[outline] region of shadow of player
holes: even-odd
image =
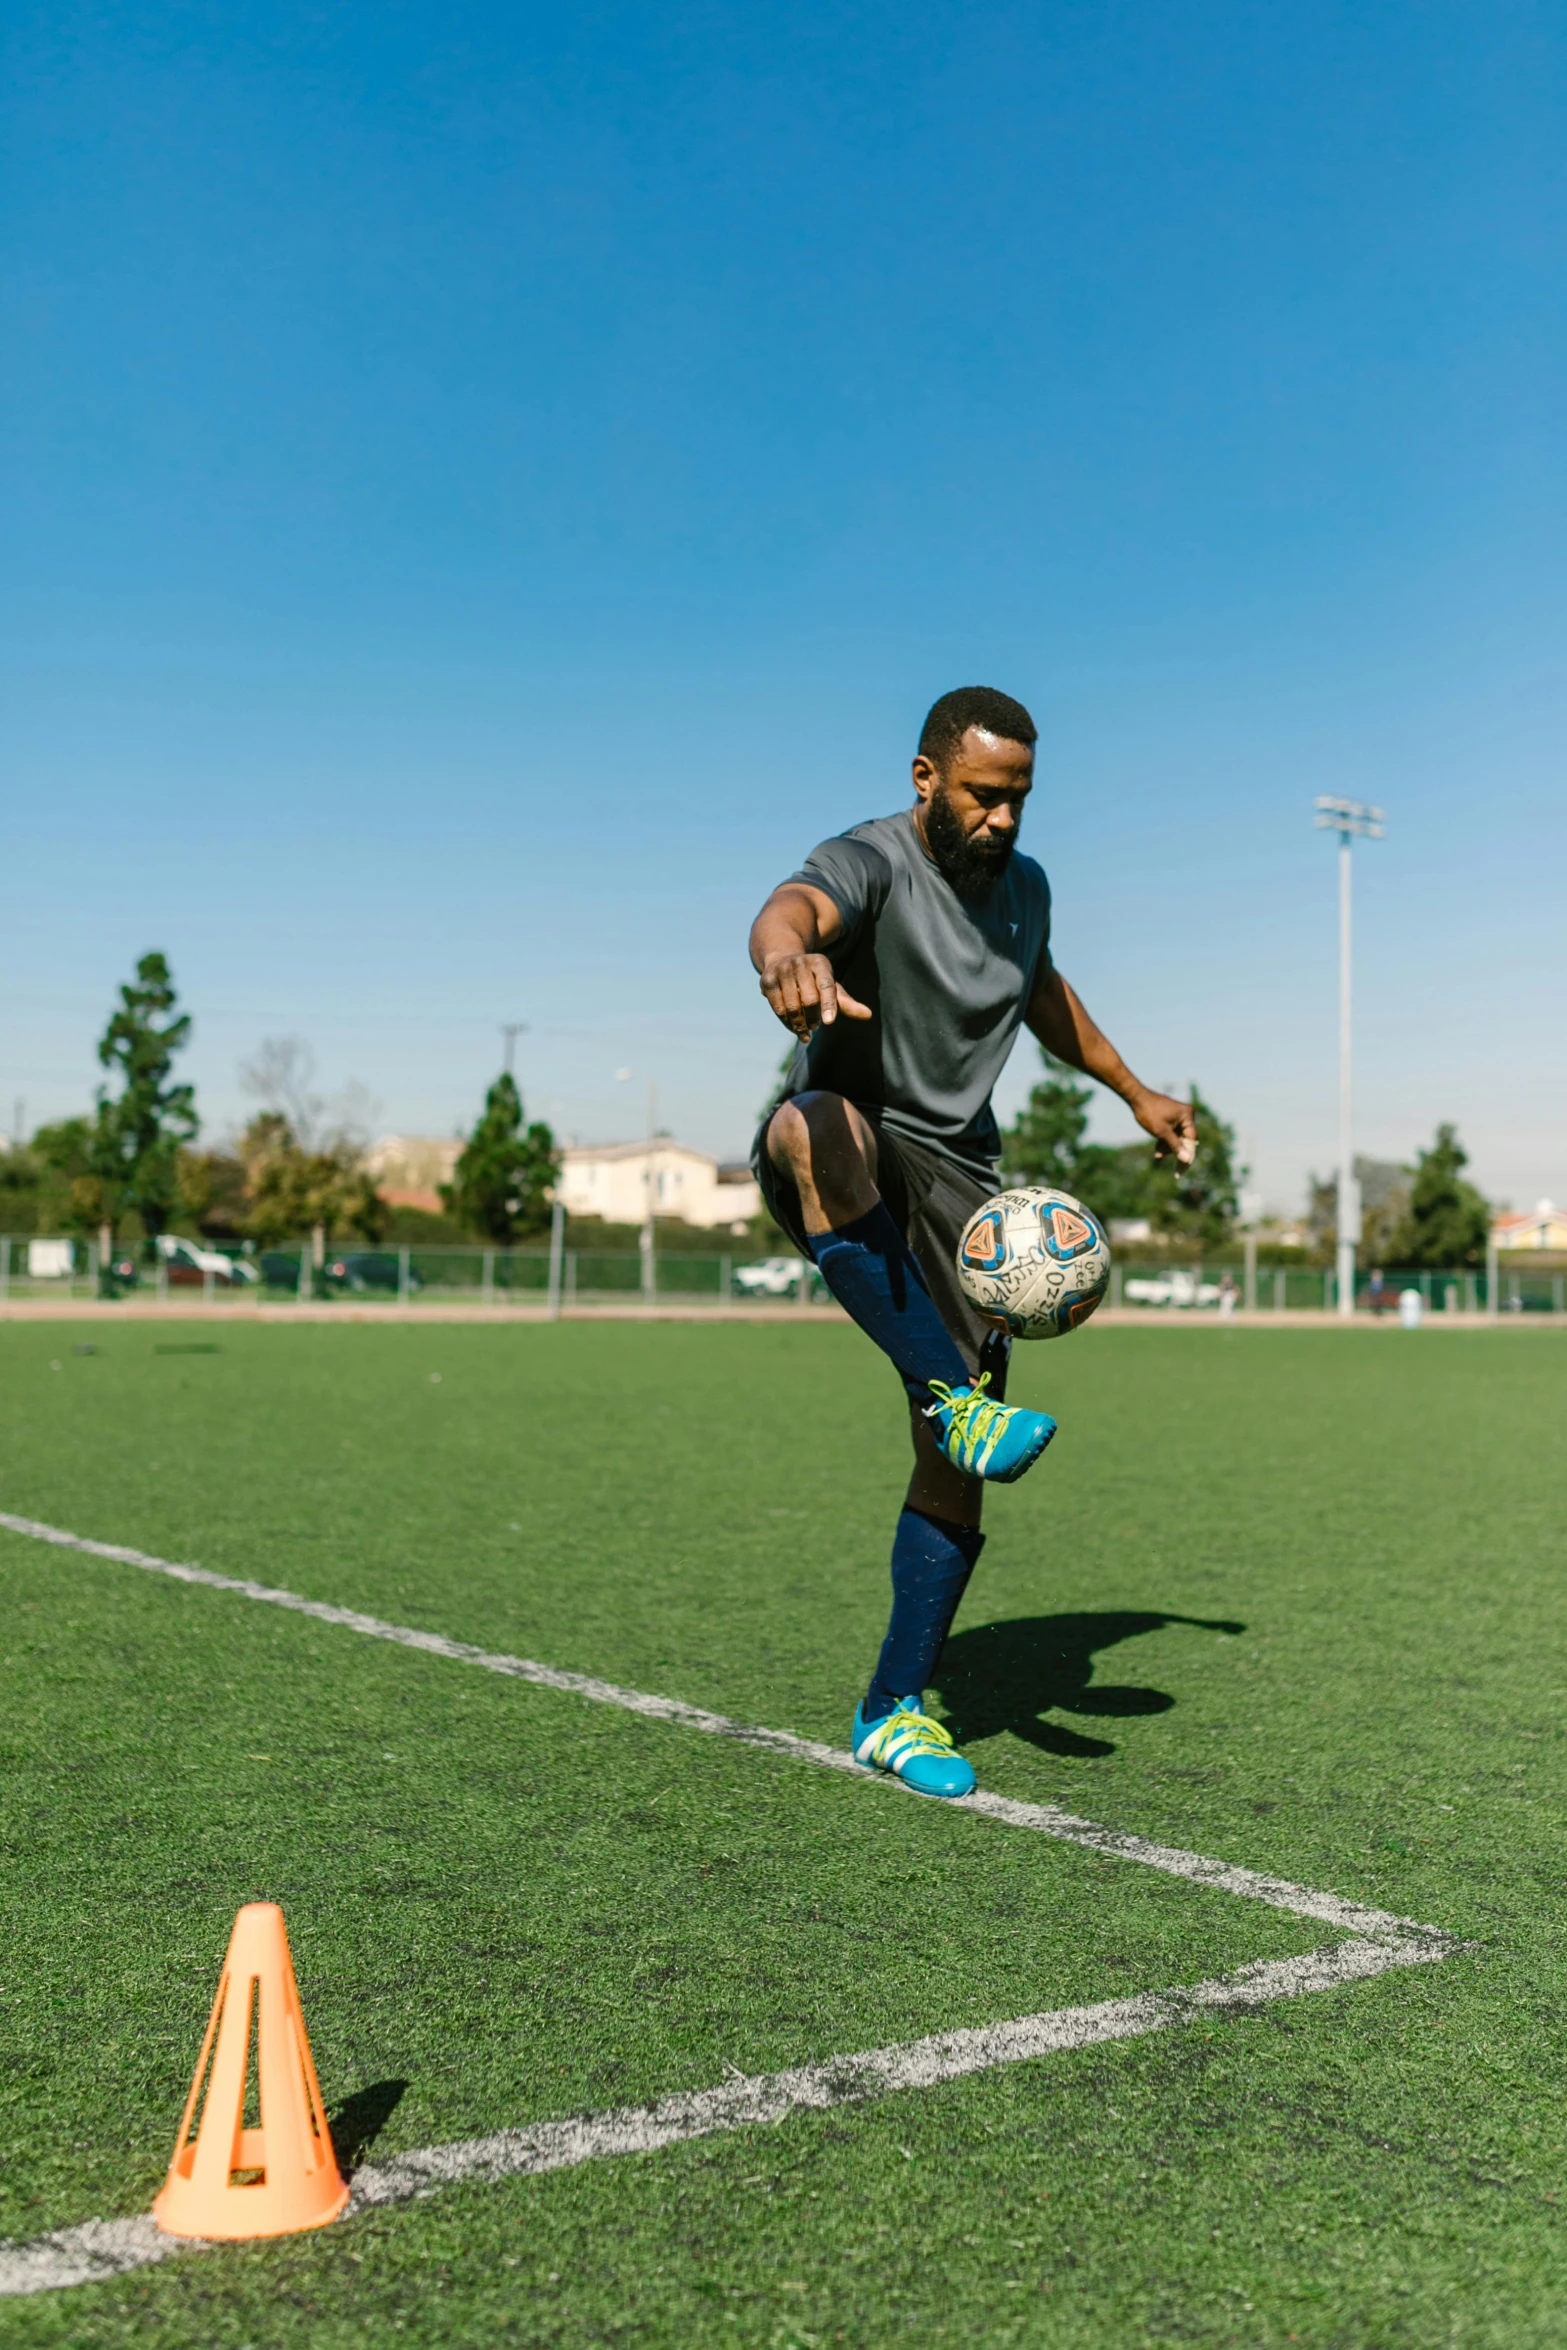
[[[1135,1686],[1091,1685],[1096,1653],[1125,1640],[1178,1624],[1236,1636],[1246,1627],[1232,1621],[1198,1619],[1168,1612],[1120,1611],[1030,1617],[957,1631],[949,1638],[931,1684],[941,1697],[950,1732],[959,1747],[1007,1731],[1051,1754],[1081,1758],[1101,1757],[1115,1752],[1114,1742],[1084,1735],[1039,1717],[1053,1711],[1092,1717],[1126,1718],[1168,1711],[1177,1701],[1163,1690]]]

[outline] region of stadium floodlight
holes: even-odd
[[[1354,1171],[1352,1125],[1352,843],[1355,838],[1385,838],[1385,817],[1382,808],[1339,797],[1320,794],[1316,800],[1316,828],[1336,832],[1339,843],[1339,1120],[1336,1225],[1336,1281],[1338,1313],[1350,1318],[1354,1311],[1357,1249],[1361,1238],[1362,1220],[1359,1186]]]
[[[1332,796],[1319,795],[1315,802],[1317,828],[1337,831],[1343,841],[1353,837],[1385,838],[1385,811],[1378,807]]]

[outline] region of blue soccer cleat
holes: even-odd
[[[863,1707],[856,1710],[851,1745],[855,1760],[867,1768],[884,1770],[901,1778],[912,1790],[931,1796],[956,1797],[971,1793],[977,1780],[969,1763],[954,1751],[951,1737],[944,1727],[924,1712],[922,1694],[905,1697],[891,1714],[869,1725],[864,1721]]]
[[[1012,1482],[1023,1476],[1057,1432],[1057,1424],[1049,1415],[994,1401],[985,1393],[990,1375],[987,1371],[973,1387],[952,1388],[939,1381],[929,1382],[935,1400],[924,1415],[934,1425],[940,1451],[962,1473],[992,1482]]]

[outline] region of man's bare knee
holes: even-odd
[[[849,1105],[838,1095],[817,1091],[794,1096],[780,1104],[769,1123],[767,1138],[769,1157],[780,1167],[809,1163],[835,1124],[841,1133]]]
[[[780,1105],[769,1124],[766,1147],[773,1164],[795,1171],[805,1168],[819,1169],[836,1164],[848,1166],[856,1161],[874,1176],[875,1158],[874,1135],[867,1121],[844,1097],[827,1091],[814,1091],[795,1096]]]
[[[811,1150],[809,1129],[805,1116],[796,1100],[791,1099],[781,1104],[772,1116],[767,1129],[766,1144],[769,1161],[780,1170],[792,1171],[803,1164],[808,1166]]]
[[[875,1135],[861,1113],[841,1095],[820,1091],[801,1094],[780,1105],[769,1123],[766,1148],[772,1164],[790,1175],[799,1194],[809,1231],[822,1231],[866,1212],[877,1202]]]

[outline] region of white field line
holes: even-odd
[[[646,2106],[569,2119],[413,2152],[359,2170],[346,2216],[428,2195],[449,2184],[541,2173],[612,2155],[650,2151],[672,2143],[941,2082],[1007,2064],[1157,2031],[1204,2015],[1253,2010],[1276,1999],[1363,1982],[1392,1968],[1445,1959],[1464,1946],[1445,1931],[1284,1880],[1100,1826],[1059,1809],[978,1793],[950,1805],[1330,1925],[1352,1937],[1334,1949],[1253,1964],[1206,1982],[969,2029],[665,2098]],[[901,1790],[901,1781],[860,1771],[847,1752],[783,1732],[739,1723],[701,1708],[404,1626],[277,1588],[93,1540],[13,1514],[0,1513],[0,1528],[54,1545],[283,1608],[358,1633],[850,1774],[863,1785]],[[208,2245],[164,2236],[148,2214],[115,2221],[94,2220],[26,2242],[0,2245],[0,2296],[30,2294],[108,2278]]]
[[[124,1546],[106,1544],[16,1515],[0,1512],[0,1527],[26,1537],[281,1608],[373,1638],[467,1664],[853,1776],[862,1785],[908,1793],[900,1780],[861,1769],[848,1751],[769,1728],[747,1725],[672,1698],[627,1689],[606,1681],[483,1648],[245,1579],[231,1577],[191,1564],[170,1562]],[[1439,1929],[1262,1873],[1102,1826],[1051,1805],[1030,1804],[978,1790],[965,1798],[942,1799],[947,1810],[962,1810],[1127,1860],[1358,1935],[1427,1938],[1444,1953],[1454,1940]]]
[[[454,2184],[544,2173],[611,2156],[644,2153],[713,2134],[782,2121],[795,2111],[820,2110],[935,2085],[1010,2064],[1144,2035],[1212,2015],[1252,2011],[1272,2001],[1359,1983],[1397,1967],[1441,1960],[1457,1945],[1427,1929],[1405,1938],[1351,1938],[1334,1949],[1254,1964],[1194,1985],[947,2033],[662,2098],[650,2104],[564,2119],[408,2153],[359,2169],[344,2218],[430,2195]],[[118,2221],[92,2221],[25,2242],[0,2245],[0,2296],[28,2295],[119,2276],[188,2251],[214,2250],[212,2243],[167,2237],[146,2214]]]

